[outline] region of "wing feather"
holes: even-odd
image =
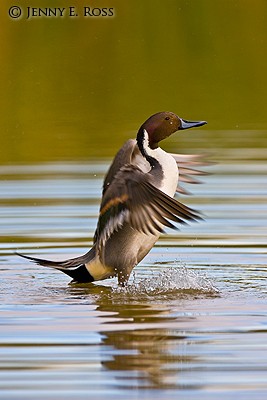
[[[131,161],[132,155],[136,145],[136,140],[132,139],[129,139],[129,140],[125,142],[121,149],[117,152],[104,180],[103,187],[103,195],[105,192],[112,183],[115,177],[118,172],[123,166],[128,164],[132,162]]]
[[[184,224],[188,221],[196,221],[201,219],[198,212],[184,205],[166,194],[154,186],[151,181],[149,174],[145,173],[135,165],[126,165],[120,169],[113,179],[111,184],[107,187],[102,199],[98,224],[95,237],[95,241],[100,249],[111,235],[126,223],[130,223],[131,227],[137,231],[147,234],[158,234],[163,231],[163,226],[176,229],[175,225],[169,221],[170,220],[180,224]]]
[[[215,164],[205,160],[206,154],[198,154],[200,155],[194,154],[187,155],[181,154],[171,154],[175,160],[177,164],[179,171],[179,181],[178,186],[176,192],[185,195],[190,195],[191,193],[183,187],[180,183],[198,184],[203,183],[194,176],[202,176],[209,175],[209,172],[203,171],[198,169],[198,167],[204,167],[209,166]]]

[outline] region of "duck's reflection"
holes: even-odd
[[[134,375],[128,374],[129,379],[138,377],[138,384],[142,386],[171,387],[175,387],[180,386],[178,374],[185,364],[189,364],[193,362],[193,357],[186,355],[186,348],[185,337],[176,335],[166,329],[152,329],[142,330],[129,331],[107,332],[103,333],[103,344],[114,347],[114,354],[111,360],[102,363],[107,369],[117,371],[135,371]]]
[[[170,388],[183,386],[179,377],[180,373],[192,365],[196,357],[188,354],[188,345],[192,342],[179,326],[196,317],[172,314],[171,308],[166,301],[150,303],[146,302],[141,303],[139,298],[134,299],[129,296],[122,296],[113,293],[111,288],[90,285],[90,287],[84,288],[80,287],[79,290],[85,294],[90,292],[90,296],[95,296],[97,311],[100,311],[100,319],[103,312],[103,326],[112,324],[112,328],[118,325],[118,329],[104,330],[100,332],[102,339],[102,350],[104,354],[108,353],[108,357],[103,357],[102,365],[105,369],[115,371],[121,386],[123,380],[124,386]]]

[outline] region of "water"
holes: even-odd
[[[201,179],[206,183],[189,188],[196,195],[182,198],[184,202],[204,212],[206,221],[190,225],[162,237],[152,251],[136,269],[126,289],[118,288],[116,280],[112,279],[94,284],[69,285],[68,277],[56,271],[36,266],[16,256],[14,250],[59,259],[83,253],[91,245],[96,224],[103,176],[108,166],[108,161],[100,160],[87,163],[48,163],[33,165],[1,165],[0,198],[1,230],[0,285],[1,320],[0,343],[0,387],[2,399],[45,399],[88,398],[103,399],[110,396],[122,399],[152,398],[165,399],[205,399],[224,398],[261,399],[267,396],[267,346],[266,258],[267,224],[267,168],[260,158],[244,162],[229,159],[207,168],[214,173]]]

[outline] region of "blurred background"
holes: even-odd
[[[19,19],[11,19],[8,14],[9,3],[1,6],[1,17],[0,60],[1,64],[0,87],[1,139],[0,164],[27,163],[49,161],[87,161],[91,159],[112,157],[123,141],[134,136],[141,123],[153,113],[164,110],[172,111],[186,119],[198,120],[203,119],[208,120],[208,125],[198,130],[182,133],[169,139],[163,147],[171,149],[175,141],[175,150],[189,151],[202,149],[214,152],[217,158],[252,158],[257,151],[257,157],[265,158],[267,120],[266,115],[267,81],[267,1],[259,0],[253,3],[248,0],[166,0],[162,1],[152,0],[105,1],[73,2],[68,0],[23,2],[19,2],[25,14]],[[76,6],[80,16],[76,18],[38,18],[26,19],[27,6],[36,7],[63,7]],[[115,17],[82,18],[82,8],[89,5],[93,7],[114,7]]]

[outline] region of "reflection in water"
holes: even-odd
[[[2,306],[1,331],[1,347],[0,376],[8,375],[9,381],[0,387],[10,392],[12,384],[19,392],[22,399],[29,386],[32,393],[40,393],[49,396],[47,384],[51,390],[64,394],[66,390],[77,398],[91,394],[100,397],[112,391],[123,391],[124,398],[131,398],[133,389],[159,390],[167,390],[167,395],[173,390],[192,391],[202,399],[207,399],[207,389],[213,396],[224,387],[231,394],[237,390],[239,394],[247,390],[267,390],[266,379],[267,365],[264,349],[267,338],[265,302],[253,301],[248,306],[246,297],[240,298],[223,294],[219,295],[196,291],[189,293],[174,291],[173,295],[145,296],[131,293],[124,296],[119,295],[115,285],[108,286],[91,284],[66,286],[64,282],[54,282],[44,290],[43,298],[39,292],[39,300],[48,297],[47,304],[34,305],[35,299],[30,305]],[[252,341],[252,337],[257,338],[256,342]],[[257,375],[252,372],[256,367]],[[42,287],[46,278],[41,281]]]
[[[135,304],[113,304],[112,297],[108,306],[106,301],[99,304],[97,309],[102,312],[111,311],[116,313],[113,323],[120,324],[125,323],[132,326],[140,326],[140,329],[121,330],[108,332],[109,331],[100,332],[103,342],[103,346],[112,346],[112,356],[111,360],[103,361],[102,364],[106,369],[116,371],[116,376],[118,371],[133,371],[135,372],[122,382],[117,384],[129,387],[158,387],[163,388],[179,386],[179,380],[177,374],[179,370],[178,365],[193,362],[193,357],[187,357],[185,349],[187,343],[185,335],[165,328],[148,329],[142,329],[143,324],[149,326],[150,324],[169,325],[174,321],[179,327],[179,322],[185,322],[189,319],[195,319],[191,317],[182,316],[178,317],[172,314],[171,309],[165,306],[154,305],[154,306]]]
[[[165,329],[149,329],[145,330],[124,331],[112,332],[104,332],[103,344],[112,346],[114,354],[111,361],[102,362],[106,369],[117,371],[133,371],[135,372],[131,379],[126,383],[128,387],[132,386],[164,388],[179,387],[181,383],[179,381],[179,370],[185,369],[185,366],[195,363],[196,356],[187,355],[186,346],[191,344],[181,335],[173,333]],[[135,383],[133,377],[135,377]]]
[[[92,285],[75,285],[70,289],[72,293],[82,297],[86,295],[95,297],[96,310],[99,311],[99,317],[104,319],[103,326],[112,324],[114,328],[118,325],[117,330],[107,331],[109,330],[99,331],[104,349],[111,348],[111,356],[107,360],[103,360],[102,364],[107,370],[114,371],[118,380],[117,385],[121,387],[171,388],[180,386],[179,377],[179,371],[185,369],[187,365],[193,364],[196,357],[191,355],[187,355],[187,347],[192,341],[187,336],[183,328],[187,323],[195,320],[196,316],[183,313],[177,317],[172,311],[172,306],[168,306],[168,302],[164,293],[158,296],[146,297],[146,302],[141,303],[140,299],[144,301],[144,296],[139,286],[139,293],[135,288],[135,300],[131,289],[123,288],[119,294],[113,287],[109,287],[91,284]],[[184,298],[190,299],[203,296],[206,292],[192,289],[190,294],[176,290],[171,297],[167,287],[166,291],[169,301],[176,299],[181,304]],[[119,383],[120,371],[124,372],[122,380]],[[122,326],[129,326],[130,328],[121,330]],[[127,375],[127,371],[132,371],[134,374]],[[163,326],[169,326],[168,330]],[[183,326],[180,330],[179,324]],[[151,326],[158,326],[152,329]],[[211,296],[208,291],[207,296]]]

